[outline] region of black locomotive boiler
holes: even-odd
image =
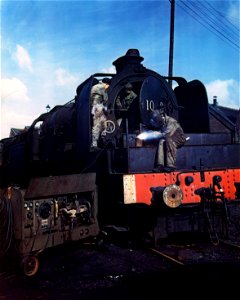
[[[218,231],[213,220],[219,219],[224,226],[220,233],[227,235],[231,209],[240,201],[240,154],[239,133],[236,126],[222,122],[217,118],[217,114],[209,103],[205,87],[199,80],[187,81],[181,77],[165,77],[143,66],[143,59],[137,49],[129,49],[126,54],[112,62],[116,69],[115,74],[95,73],[77,87],[75,98],[64,105],[59,105],[38,117],[29,128],[19,134],[0,141],[0,182],[1,192],[0,213],[3,220],[1,227],[1,255],[5,254],[14,242],[23,259],[24,271],[27,276],[34,275],[38,269],[37,254],[45,249],[68,241],[96,237],[101,230],[110,226],[125,228],[135,237],[155,230],[160,238],[173,232],[189,230],[203,230],[207,227],[212,238],[217,238]],[[171,172],[153,172],[158,144],[155,140],[139,142],[138,135],[149,130],[152,111],[160,109],[160,103],[164,104],[167,114],[178,120],[189,140],[177,151],[177,169]],[[91,146],[92,122],[90,94],[91,87],[104,77],[108,77],[112,80],[108,92],[106,131],[100,138],[98,146],[99,151],[92,151]],[[116,101],[126,84],[130,82],[137,96],[127,110],[117,108]],[[222,124],[220,131],[216,131],[214,125],[217,121]],[[169,85],[169,79],[177,84],[174,89]]]

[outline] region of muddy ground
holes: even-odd
[[[197,251],[191,247],[192,241],[184,247],[173,241],[162,249],[170,254],[183,261],[184,265],[177,264],[148,250],[152,245],[140,243],[133,243],[128,241],[123,243],[117,243],[105,242],[102,247],[97,247],[93,242],[81,244],[77,242],[60,246],[47,250],[39,256],[40,266],[38,273],[33,277],[25,277],[22,273],[20,268],[16,268],[14,261],[1,260],[0,279],[0,300],[59,299],[104,300],[141,300],[162,299],[171,297],[192,298],[202,296],[206,297],[210,295],[219,296],[226,292],[228,296],[239,292],[240,272],[240,250],[233,251],[227,248],[221,249],[205,241]]]

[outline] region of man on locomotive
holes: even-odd
[[[125,84],[123,92],[117,97],[116,102],[117,113],[116,116],[120,115],[119,116],[119,118],[117,118],[118,125],[120,126],[123,118],[127,118],[127,114],[130,106],[131,104],[137,96],[137,94],[133,91],[133,87],[131,83],[129,82]]]
[[[93,116],[92,136],[92,140],[91,149],[94,150],[98,150],[98,142],[100,134],[104,134],[105,124],[106,119],[107,121],[106,112],[106,106],[108,99],[108,97],[107,90],[111,82],[111,78],[103,78],[102,81],[101,81],[94,85],[92,87],[90,95],[91,99],[92,108],[91,113]]]
[[[156,161],[156,167],[152,170],[155,172],[162,172],[160,171],[170,172],[176,169],[176,159],[177,149],[184,145],[186,138],[184,134],[183,130],[178,122],[173,118],[167,115],[165,110],[165,106],[161,101],[159,110],[154,110],[151,117],[150,122],[153,128],[160,131],[159,139],[160,138],[158,146]]]

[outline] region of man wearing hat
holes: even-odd
[[[116,115],[124,115],[123,113],[124,111],[127,112],[130,106],[133,101],[137,96],[137,94],[133,91],[133,87],[131,83],[129,82],[125,84],[123,92],[117,97],[116,102],[116,107],[118,111],[118,114]],[[119,126],[121,125],[122,119],[120,116],[117,121]]]
[[[91,113],[93,116],[92,138],[91,149],[93,150],[97,150],[98,148],[98,142],[100,134],[103,134],[105,127],[105,122],[107,119],[105,114],[107,101],[108,101],[108,97],[107,90],[111,82],[111,78],[103,78],[100,82],[92,86],[91,93],[90,93],[92,108]]]
[[[173,118],[168,116],[165,111],[165,106],[161,101],[159,110],[154,110],[152,114],[150,122],[153,128],[159,130],[161,134],[158,147],[156,162],[156,167],[152,170],[155,172],[159,172],[163,171],[168,172],[172,171],[176,169],[176,160],[177,148],[179,148],[186,142],[186,138],[184,134],[183,130],[178,122]]]

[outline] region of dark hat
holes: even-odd
[[[102,82],[110,85],[111,83],[111,79],[106,77],[102,79]]]

